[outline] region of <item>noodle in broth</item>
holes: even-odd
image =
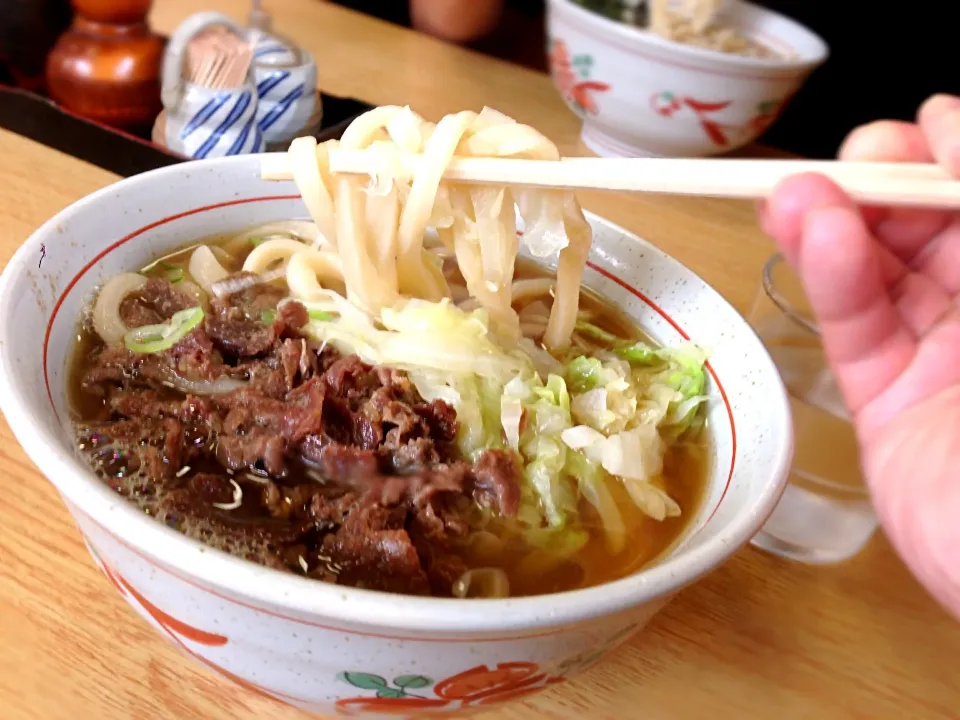
[[[107,282],[98,294],[77,348],[72,379],[80,450],[104,480],[147,512],[190,536],[252,560],[324,581],[397,592],[468,597],[532,595],[594,585],[634,572],[673,545],[696,513],[706,475],[704,354],[693,345],[660,349],[609,303],[579,286],[592,236],[573,194],[451,185],[441,180],[446,163],[455,156],[556,158],[556,148],[539,133],[492,110],[448,116],[434,126],[403,107],[382,107],[356,119],[339,143],[297,139],[287,156],[311,220],[277,222],[200,242]],[[369,153],[381,170],[373,180],[329,172],[329,153],[339,147]],[[534,258],[556,257],[556,271],[518,257],[516,206],[526,225],[522,240]],[[412,174],[404,172],[399,153],[419,153],[425,158]]]

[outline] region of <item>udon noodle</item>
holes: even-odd
[[[555,298],[543,338],[545,346],[556,351],[568,346],[575,326],[580,280],[591,240],[589,227],[572,193],[447,185],[440,182],[445,166],[453,156],[559,159],[557,147],[535,130],[487,107],[480,113],[462,112],[444,117],[437,125],[427,122],[405,107],[387,106],[370,111],[352,123],[340,140],[319,145],[310,137],[293,141],[288,154],[293,177],[320,232],[312,247],[318,252],[289,260],[287,280],[296,297],[315,302],[338,303],[313,281],[312,270],[332,280],[338,272],[349,301],[373,316],[403,296],[435,301],[468,295],[489,314],[492,329],[502,338],[520,339],[519,319],[511,307],[514,301],[513,273],[518,244],[515,206],[527,225],[523,240],[534,257],[547,258],[559,252]],[[337,150],[365,150],[383,171],[370,180],[351,176],[332,177],[329,168],[329,152]],[[288,254],[281,239],[269,241],[248,259],[244,269],[255,271]],[[444,250],[455,257],[464,285],[451,287],[441,271],[438,257]],[[416,175],[406,174],[399,160],[400,153],[423,153]]]

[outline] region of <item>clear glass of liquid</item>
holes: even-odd
[[[761,286],[749,319],[777,366],[790,397],[795,428],[796,446],[794,463],[786,490],[774,513],[752,542],[754,546],[784,557],[811,564],[838,563],[857,554],[876,531],[878,522],[860,472],[858,447],[854,429],[825,357],[819,333],[800,283],[781,255],[776,254],[765,264]]]

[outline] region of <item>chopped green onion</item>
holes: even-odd
[[[265,237],[256,236],[248,238],[252,246],[256,247],[263,243],[266,239]]]
[[[311,320],[320,321],[332,321],[336,317],[332,314],[324,311],[316,310],[308,310],[308,315]]]
[[[275,321],[276,317],[276,310],[270,309],[264,309],[261,314],[261,322],[265,324],[270,325]]]
[[[154,353],[163,351],[172,347],[196,327],[202,320],[204,316],[203,310],[200,306],[176,312],[168,323],[140,327],[130,330],[124,337],[124,345],[131,351],[141,353]]]
[[[632,364],[643,365],[653,365],[663,361],[661,355],[657,349],[641,341],[625,347],[617,348],[615,351],[617,355]]]
[[[168,263],[161,260],[158,265],[165,273],[167,279],[170,283],[175,284],[185,279],[185,271],[181,265]]]
[[[588,337],[601,342],[609,344],[622,343],[622,339],[613,334],[608,332],[597,326],[590,323],[581,321],[576,323],[576,330]]]

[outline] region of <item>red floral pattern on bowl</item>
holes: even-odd
[[[596,115],[598,110],[593,93],[602,93],[610,90],[610,85],[604,82],[588,79],[593,65],[593,58],[589,55],[578,55],[571,58],[566,45],[562,40],[557,39],[552,42],[549,57],[551,73],[555,83],[564,98],[580,115]]]
[[[430,678],[421,675],[399,676],[389,683],[381,676],[355,672],[342,673],[339,677],[355,687],[375,691],[375,696],[343,699],[337,702],[337,709],[343,716],[351,716],[357,712],[374,712],[384,714],[407,714],[413,712],[421,713],[442,709],[446,713],[525,697],[563,680],[561,676],[551,676],[541,671],[535,662],[512,662],[490,667],[481,665],[455,675],[435,684]],[[432,686],[433,698],[409,692]]]

